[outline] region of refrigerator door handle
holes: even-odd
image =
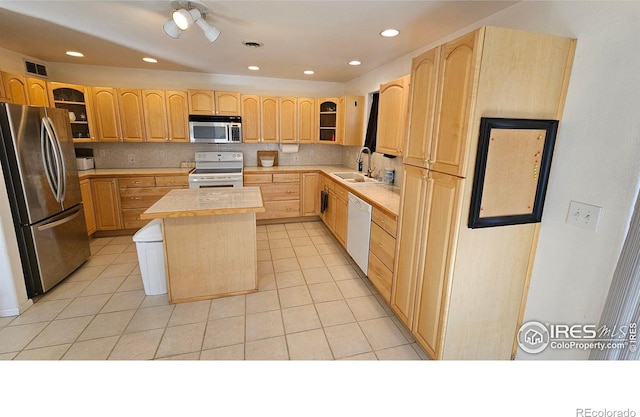
[[[60,173],[58,184],[59,192],[59,201],[61,204],[64,200],[66,195],[66,172],[67,170],[66,163],[60,142],[59,136],[55,128],[53,121],[47,116],[48,123],[53,133],[53,141],[55,146],[55,150],[58,155],[58,159],[60,164],[59,174]]]
[[[41,121],[41,148],[43,163],[47,180],[54,195],[57,202],[61,202],[62,189],[63,185],[60,183],[63,166],[60,159],[60,155],[56,141],[57,141],[52,125],[51,120],[47,117],[43,117]]]
[[[81,213],[82,206],[76,208],[74,212],[71,215],[59,220],[36,227],[38,231],[42,231],[54,228],[70,221],[74,219],[80,215]]]

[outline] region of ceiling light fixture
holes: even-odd
[[[257,71],[260,70],[260,67],[256,66],[251,65],[253,66],[248,66],[248,69],[253,71]]]
[[[156,63],[158,62],[157,59],[149,57],[145,57],[141,59],[144,61],[150,63]]]
[[[356,66],[361,65],[361,62],[357,60],[353,60],[348,63],[348,64],[352,66]]]
[[[313,75],[315,72],[312,70],[306,70],[305,69],[304,74],[309,75]]]
[[[387,29],[380,32],[380,33],[381,36],[386,37],[393,37],[397,36],[400,32],[398,30],[394,29]]]
[[[172,18],[168,19],[163,26],[165,33],[172,38],[178,39],[184,30],[187,30],[194,23],[201,28],[205,36],[209,42],[213,42],[220,36],[220,30],[206,21],[206,16],[209,10],[207,5],[200,1],[172,1],[171,5],[174,9],[172,14]]]
[[[84,57],[84,55],[82,53],[74,51],[67,51],[66,54],[70,56],[77,57]]]

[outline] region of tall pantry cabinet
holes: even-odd
[[[481,117],[541,119],[560,119],[566,94],[576,40],[495,27],[484,27],[413,58],[412,64],[410,103],[399,231],[394,282],[391,295],[391,306],[429,356],[435,359],[508,359],[512,357],[515,339],[522,317],[531,268],[535,253],[539,224],[531,224],[473,229],[467,228],[480,122]]]

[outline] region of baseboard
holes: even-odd
[[[28,300],[17,308],[10,309],[0,310],[0,317],[7,317],[18,316],[23,313],[26,309],[33,305],[33,301],[32,299],[28,299]]]

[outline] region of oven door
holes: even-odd
[[[189,175],[189,189],[206,188],[220,188],[239,187],[243,187],[243,180],[242,176],[206,176],[208,177]]]
[[[189,121],[190,141],[192,143],[226,143],[230,142],[230,133],[229,124],[224,122],[213,122]]]

